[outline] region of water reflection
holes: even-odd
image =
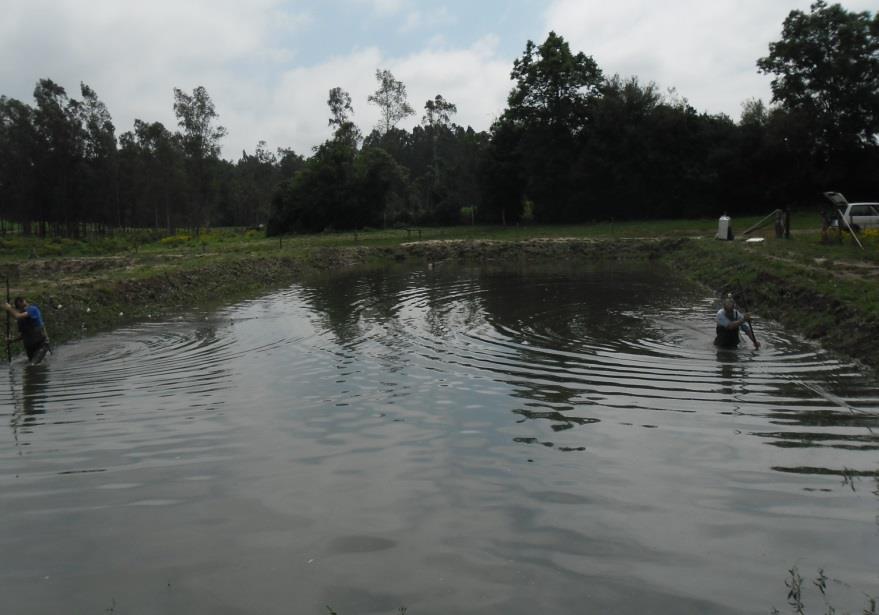
[[[49,370],[26,372],[17,364],[8,383],[0,379],[0,406],[20,444],[0,449],[0,552],[20,554],[15,561],[0,558],[0,589],[13,612],[96,612],[120,600],[119,609],[188,613],[323,611],[328,603],[339,613],[389,612],[404,604],[414,613],[477,612],[492,613],[593,612],[714,613],[767,612],[785,590],[778,580],[794,562],[818,563],[860,590],[874,582],[876,499],[867,488],[876,472],[878,387],[856,367],[796,338],[773,323],[761,323],[762,350],[719,351],[713,346],[715,299],[652,267],[494,264],[471,268],[443,262],[431,268],[400,267],[315,277],[291,288],[213,313],[135,327],[60,348]]]
[[[39,365],[26,364],[20,372],[21,386],[19,391],[15,378],[15,372],[10,369],[10,387],[13,410],[11,420],[11,425],[18,441],[19,431],[29,432],[30,428],[43,422],[48,400],[47,386],[49,379],[50,368],[47,362]]]

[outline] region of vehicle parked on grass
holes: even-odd
[[[879,228],[879,202],[863,202],[849,203],[842,194],[835,192],[825,192],[824,194],[833,204],[836,210],[836,214],[834,219],[831,223],[831,227],[838,228],[840,225],[840,220],[844,219],[852,229],[856,231],[871,228]],[[846,227],[845,222],[842,227]]]

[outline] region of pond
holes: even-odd
[[[404,605],[409,615],[460,613],[765,613],[786,607],[790,569],[796,565],[810,613],[827,610],[812,579],[827,575],[827,601],[839,610],[860,611],[879,590],[879,484],[879,385],[858,366],[829,354],[769,321],[755,323],[761,350],[717,351],[712,344],[717,299],[652,265],[435,265],[328,274],[222,310],[183,310],[171,317],[62,345],[44,366],[0,369],[0,554],[0,588],[7,613],[284,613],[393,614]]]

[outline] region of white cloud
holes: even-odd
[[[222,123],[231,131],[224,150],[227,155],[237,155],[242,146],[252,150],[258,138],[271,137],[259,130],[248,109],[261,107],[260,95],[269,93],[261,81],[280,63],[289,63],[296,57],[290,48],[272,42],[292,38],[312,21],[308,13],[286,11],[283,0],[252,0],[246,4],[231,0],[154,0],[150,3],[95,0],[86,4],[72,0],[33,0],[10,11],[0,27],[0,80],[6,87],[2,93],[28,101],[37,78],[50,77],[65,87],[71,97],[78,97],[80,80],[92,86],[109,108],[119,133],[132,129],[134,118],[162,122],[172,129],[177,124],[172,111],[174,86],[188,91],[201,84],[212,96]]]
[[[811,0],[794,0],[784,3],[761,0],[677,0],[673,2],[655,3],[642,0],[554,0],[545,12],[546,30],[553,29],[569,41],[574,51],[583,51],[594,58],[607,74],[636,75],[644,82],[654,81],[662,88],[673,87],[697,109],[725,113],[738,119],[741,103],[748,98],[760,97],[768,101],[770,77],[758,74],[755,61],[768,53],[768,43],[779,39],[783,20],[793,8],[808,11]],[[845,4],[848,10],[873,10],[872,1],[851,0]]]
[[[18,5],[0,21],[0,83],[5,84],[1,93],[30,102],[35,80],[47,76],[67,88],[69,96],[78,97],[80,80],[92,86],[111,111],[118,134],[131,129],[135,118],[162,122],[172,130],[177,126],[172,109],[174,86],[189,91],[202,84],[209,92],[227,132],[222,155],[235,160],[243,149],[252,151],[257,141],[264,138],[271,148],[292,146],[302,155],[330,136],[326,98],[330,87],[341,86],[351,93],[356,113],[354,119],[366,133],[378,122],[378,110],[367,104],[367,96],[376,89],[375,69],[388,68],[408,86],[410,102],[419,114],[408,125],[420,120],[423,102],[439,93],[459,105],[458,121],[483,130],[502,109],[508,88],[509,61],[497,59],[497,39],[485,38],[467,49],[443,49],[442,38],[434,38],[424,50],[389,58],[377,47],[357,49],[317,63],[294,65],[297,34],[314,23],[306,12],[287,12],[284,0],[254,0],[245,4],[232,0],[154,0],[149,3],[94,0],[86,5],[75,0],[33,0]],[[391,12],[406,8],[406,0],[367,0],[376,10]],[[426,14],[443,19],[450,18],[447,13]]]
[[[312,147],[330,137],[331,131],[327,124],[329,113],[326,102],[330,88],[338,86],[350,92],[355,113],[353,119],[365,134],[379,123],[378,109],[366,101],[377,87],[375,70],[388,69],[407,86],[407,95],[417,114],[400,125],[409,129],[421,120],[425,101],[439,93],[458,106],[457,123],[484,130],[503,109],[510,86],[508,61],[496,58],[494,39],[479,40],[471,48],[460,50],[431,50],[399,58],[386,57],[376,48],[361,49],[313,66],[291,68],[282,72],[273,84],[254,88],[218,87],[216,96],[209,88],[223,115],[223,121],[230,129],[224,156],[237,159],[242,148],[252,151],[257,140],[266,139],[271,148],[292,146],[298,153],[308,155]]]
[[[491,123],[504,108],[507,95],[512,86],[509,78],[510,62],[497,56],[497,38],[486,37],[473,44],[470,48],[461,50],[429,50],[396,61],[392,70],[397,78],[406,84],[410,102],[418,115],[409,122],[421,121],[424,103],[439,94],[456,105],[458,109],[455,122],[462,125],[471,125],[476,129],[487,129]]]

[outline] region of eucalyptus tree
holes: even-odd
[[[330,110],[330,117],[327,124],[331,127],[335,127],[334,138],[343,141],[356,148],[362,139],[362,136],[360,131],[350,118],[354,113],[351,98],[349,93],[340,87],[335,87],[330,89],[327,104]]]
[[[187,183],[183,145],[180,135],[172,133],[161,122],[146,122],[136,118],[133,132],[127,132],[121,138],[120,162],[123,192],[127,195],[123,200],[134,205],[131,215],[138,225],[165,228],[170,234],[175,227],[186,223],[185,212],[174,204],[185,203],[187,196]]]
[[[34,111],[32,107],[18,100],[0,96],[0,203],[4,204],[0,218],[0,233],[4,233],[8,230],[5,225],[10,222],[20,223],[27,234],[31,232],[31,222],[36,218],[32,209],[36,200],[36,192],[38,180],[34,167],[40,155],[39,139],[34,124]]]
[[[257,226],[268,218],[271,198],[275,188],[280,179],[279,161],[275,153],[267,149],[265,141],[259,141],[253,154],[248,154],[245,150],[233,169],[230,189],[232,193],[229,205],[233,209],[224,212],[226,225],[240,225]]]
[[[457,113],[457,105],[446,100],[441,94],[437,94],[434,99],[427,100],[424,106],[425,114],[422,119],[422,125],[433,128],[442,127],[449,127],[452,122],[452,116]]]
[[[79,220],[81,214],[78,193],[75,187],[78,167],[82,156],[83,138],[79,115],[79,103],[69,98],[64,88],[50,79],[39,79],[34,91],[35,106],[33,121],[39,144],[34,170],[39,179],[35,196],[35,218],[40,222],[39,233],[43,236],[46,232],[46,223],[52,223],[55,232],[68,231],[73,223]]]
[[[123,217],[119,196],[117,144],[112,118],[106,106],[98,97],[95,91],[83,82],[80,86],[82,101],[78,108],[79,118],[83,131],[83,180],[88,201],[86,209],[86,217],[119,227],[123,226]]]
[[[433,98],[426,101],[424,106],[425,114],[422,119],[422,124],[429,134],[432,146],[431,167],[431,179],[427,194],[427,207],[429,211],[435,209],[433,203],[442,198],[438,193],[440,184],[440,170],[438,146],[438,142],[441,136],[448,136],[450,132],[449,128],[452,123],[451,117],[458,111],[456,105],[444,99],[440,93]]]
[[[327,104],[329,106],[331,115],[328,122],[329,126],[339,128],[349,121],[349,116],[354,114],[351,97],[349,93],[340,87],[330,88]]]
[[[400,81],[396,80],[390,70],[377,69],[376,78],[379,84],[378,88],[374,94],[368,96],[368,101],[379,108],[381,116],[379,129],[382,134],[386,134],[402,120],[415,114],[407,99],[406,86]]]
[[[214,124],[218,116],[207,90],[202,86],[197,86],[190,95],[174,87],[174,111],[177,118],[179,127],[183,129],[182,141],[187,161],[189,178],[193,182],[191,204],[191,221],[197,232],[201,225],[209,221],[211,201],[214,195],[213,184],[216,166],[221,148],[220,141],[227,133],[225,127]]]

